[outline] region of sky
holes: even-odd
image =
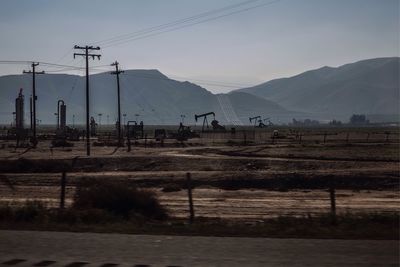
[[[244,0],[140,0],[2,0],[0,4],[0,60],[42,61],[66,65],[83,66],[81,58],[73,59],[73,45],[100,44],[102,59],[89,64],[101,66],[91,72],[111,70],[110,63],[118,60],[123,69],[157,69],[171,78],[179,80],[188,80],[201,85],[214,93],[227,92],[234,89],[256,85],[272,79],[292,76],[308,70],[328,66],[333,67],[369,58],[399,56],[399,0],[256,0],[243,4]],[[156,35],[134,40],[124,40],[121,44],[113,43],[109,46],[99,41],[157,26],[236,4],[242,5],[188,22],[197,24],[172,30],[185,24],[163,28],[168,31],[160,34],[157,30],[147,33]],[[0,64],[0,75],[17,74],[30,67],[25,64]],[[44,71],[63,71],[62,67],[40,66]],[[67,73],[83,75],[82,70],[74,70]]]

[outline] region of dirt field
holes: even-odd
[[[29,200],[38,200],[46,202],[50,206],[57,206],[59,202],[61,171],[67,171],[67,204],[71,203],[74,194],[75,186],[80,179],[104,179],[127,180],[140,187],[155,191],[158,195],[162,204],[166,205],[174,217],[187,217],[187,196],[185,178],[187,171],[192,174],[194,190],[193,194],[196,216],[218,218],[238,219],[251,221],[284,215],[306,216],[328,212],[330,206],[328,188],[333,185],[336,189],[337,201],[337,209],[338,213],[355,212],[398,212],[400,206],[399,189],[399,149],[398,130],[394,128],[388,133],[388,129],[343,129],[335,132],[331,129],[304,129],[300,141],[299,134],[283,130],[284,138],[271,139],[271,132],[251,131],[238,133],[234,138],[229,134],[204,134],[200,139],[192,139],[186,142],[168,141],[162,146],[153,139],[141,140],[134,144],[131,151],[127,153],[127,147],[117,149],[113,147],[92,147],[92,157],[86,157],[84,141],[74,142],[74,147],[64,148],[51,148],[50,141],[41,141],[36,149],[22,148],[14,149],[14,141],[0,141],[0,202],[20,203]]]

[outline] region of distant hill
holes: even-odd
[[[388,117],[399,114],[399,68],[400,58],[394,57],[392,58],[380,58],[365,60],[335,68],[329,67],[323,67],[319,69],[308,71],[292,77],[273,80],[256,86],[237,90],[237,92],[243,92],[250,93],[269,100],[279,104],[287,109],[300,111],[312,114],[313,117],[326,118],[349,118],[350,115],[356,113],[376,115],[383,115]]]
[[[178,124],[181,118],[180,114],[185,115],[185,122],[194,124],[194,114],[199,114],[214,111],[217,119],[223,124],[234,124],[230,119],[232,114],[247,124],[248,117],[258,115],[273,117],[277,120],[288,120],[297,112],[290,112],[279,105],[260,97],[245,93],[232,93],[225,95],[215,95],[203,88],[193,83],[176,81],[169,78],[157,70],[128,70],[120,75],[121,85],[121,108],[123,114],[127,114],[126,121],[136,119],[135,114],[139,114],[138,120],[142,120],[147,124]],[[57,121],[55,115],[58,99],[64,100],[67,106],[67,123],[72,123],[72,115],[75,114],[75,123],[83,123],[85,114],[85,78],[80,76],[61,74],[46,74],[37,76],[37,118],[46,124],[53,124]],[[117,118],[117,93],[115,76],[108,73],[90,75],[91,113],[98,122],[98,114],[102,114],[101,119],[103,124],[107,122],[107,114],[109,123],[114,123]],[[12,113],[15,109],[14,104],[20,87],[24,89],[26,122],[29,123],[29,97],[31,93],[31,75],[9,75],[0,77],[0,122],[9,124],[12,120]]]
[[[195,124],[194,115],[213,111],[221,124],[249,124],[248,118],[259,115],[265,118],[270,117],[273,122],[289,122],[292,118],[301,119],[307,118],[328,120],[337,119],[347,121],[352,114],[357,113],[365,114],[380,121],[395,120],[399,115],[399,58],[377,58],[345,65],[337,68],[325,67],[315,70],[308,71],[293,77],[273,80],[254,87],[237,90],[227,94],[214,94],[202,87],[192,83],[172,80],[157,70],[128,70],[120,75],[121,89],[122,114],[127,114],[125,120],[143,120],[145,124],[178,124],[182,115],[185,115],[185,123]],[[83,123],[85,116],[85,77],[65,74],[46,74],[37,76],[37,118],[44,124],[55,124],[56,120],[55,114],[58,100],[63,99],[67,105],[67,123],[72,124],[72,115],[75,115],[75,123]],[[115,123],[117,116],[117,102],[116,77],[108,72],[90,75],[91,114],[98,122],[100,113],[102,123]],[[31,93],[31,76],[26,74],[0,76],[0,123],[10,124],[13,118],[14,104],[20,88],[24,88],[25,102],[25,116],[27,124],[29,123],[29,97]]]

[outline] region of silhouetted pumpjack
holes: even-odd
[[[256,123],[259,122],[261,122],[261,116],[254,116],[256,117],[251,117],[249,118],[250,124],[253,120],[254,122],[254,127],[257,127]]]
[[[202,114],[198,115],[195,115],[195,121],[197,122],[199,118],[202,118],[203,117],[202,132],[204,132],[204,128],[206,124],[207,130],[209,127],[207,117],[208,116],[212,115],[213,117],[213,121],[215,121],[215,113],[213,112],[210,112]]]

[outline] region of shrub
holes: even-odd
[[[159,204],[158,200],[153,192],[144,190],[139,190],[125,182],[121,182],[96,180],[91,182],[86,180],[87,181],[82,181],[78,184],[74,200],[73,207],[79,209],[95,209],[104,210],[114,215],[123,217],[124,219],[128,219],[136,215],[141,215],[148,218],[161,220],[167,218],[167,211]]]
[[[27,201],[24,205],[17,207],[13,207],[9,205],[4,205],[0,206],[0,221],[7,221],[28,222],[32,222],[36,220],[43,220],[46,215],[46,209],[42,203],[37,201]]]

